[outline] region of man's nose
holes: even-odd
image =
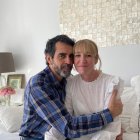
[[[72,58],[68,57],[66,57],[65,62],[65,63],[70,64],[74,63],[73,62]]]

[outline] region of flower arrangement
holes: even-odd
[[[6,87],[2,87],[0,90],[0,95],[4,96],[7,95],[11,95],[16,93],[15,89],[9,86],[4,86]]]
[[[10,105],[10,96],[16,93],[15,89],[9,86],[4,86],[6,87],[2,87],[0,90],[0,95],[3,96],[4,96],[5,101],[5,105],[11,106]]]

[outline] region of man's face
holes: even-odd
[[[50,55],[47,59],[48,64],[49,62],[49,66],[52,71],[59,81],[60,80],[62,79],[62,77],[66,77],[65,78],[69,76],[71,72],[73,64],[73,52],[72,48],[73,50],[72,46],[66,44],[61,42],[57,42],[56,45],[55,49],[56,47],[55,53],[53,59]]]

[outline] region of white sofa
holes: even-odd
[[[122,122],[122,126],[124,130],[124,140],[138,140],[139,125],[138,127],[138,125],[140,120],[139,119],[139,113],[140,113],[139,111],[140,107],[139,109],[140,99],[140,75],[137,75],[131,78],[131,87],[125,87],[123,93],[121,97],[123,104],[124,105],[122,115],[120,117]]]

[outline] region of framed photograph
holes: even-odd
[[[11,74],[13,75],[8,75],[7,80],[7,85],[12,87],[16,89],[23,88],[24,88],[25,75],[23,74]]]

